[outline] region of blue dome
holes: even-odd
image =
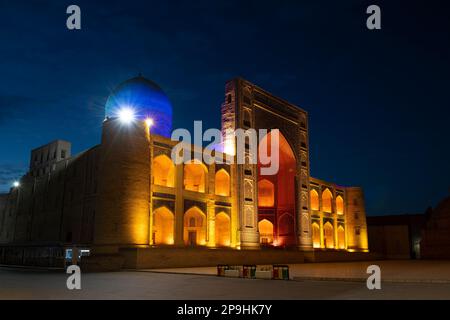
[[[136,119],[141,120],[148,118],[152,118],[154,122],[151,131],[155,134],[170,137],[172,128],[172,107],[168,98],[161,88],[155,83],[141,76],[138,76],[121,83],[112,93],[107,100],[105,108],[105,114],[107,118],[112,118],[117,117],[121,109],[126,108],[131,108],[134,112]]]

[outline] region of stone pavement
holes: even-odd
[[[289,265],[290,269],[290,278],[294,280],[328,280],[351,281],[366,281],[368,274],[366,273],[368,265],[378,265],[381,269],[382,282],[399,282],[422,283],[450,283],[450,261],[412,260],[384,260],[382,261],[358,262],[322,263],[316,263],[294,264]],[[216,267],[201,267],[197,268],[156,269],[144,271],[170,273],[176,273],[198,275],[217,275]]]
[[[87,273],[81,275],[81,290],[68,290],[66,286],[67,275],[63,272],[4,268],[0,268],[0,299],[166,299],[175,300],[184,299],[255,300],[259,301],[279,299],[316,299],[320,300],[335,299],[445,299],[450,300],[450,284],[428,283],[382,283],[382,290],[368,290],[365,283],[340,281],[289,281],[228,278],[198,275],[173,274],[146,272]]]

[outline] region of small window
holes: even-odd
[[[189,227],[194,227],[196,226],[195,219],[196,218],[192,217],[189,219]]]
[[[359,212],[354,212],[354,219],[357,220],[359,219]]]
[[[57,154],[56,149],[53,154],[53,159],[56,159]]]
[[[61,150],[61,157],[63,160],[66,156],[66,150]]]
[[[232,102],[232,98],[231,94],[228,94],[227,97],[227,102],[230,103]]]
[[[355,235],[359,236],[360,234],[360,227],[356,227],[355,230]]]

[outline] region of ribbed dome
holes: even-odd
[[[168,137],[170,137],[172,128],[172,107],[168,98],[161,88],[155,83],[139,75],[140,76],[127,80],[116,87],[107,100],[105,108],[105,114],[107,118],[112,118],[117,117],[120,110],[124,108],[130,108],[134,111],[136,119],[143,120],[149,117],[153,119],[154,123],[152,127],[152,133]]]

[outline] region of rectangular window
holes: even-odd
[[[360,234],[360,227],[356,227],[355,230],[355,235],[359,236]]]
[[[66,150],[61,150],[61,159],[64,159],[66,156]]]

